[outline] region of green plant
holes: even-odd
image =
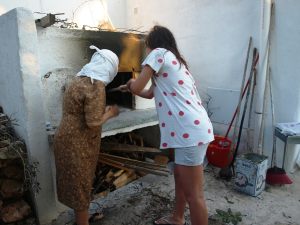
[[[229,207],[227,211],[219,210],[221,209],[216,209],[216,215],[215,213],[214,217],[221,222],[229,224],[230,223],[234,224],[232,225],[237,225],[238,223],[242,221],[242,214],[240,212],[236,212],[234,213]]]

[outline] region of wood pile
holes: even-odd
[[[129,132],[131,133],[119,134],[101,139],[101,152],[99,156],[98,170],[94,183],[93,196],[96,198],[105,196],[110,192],[115,190],[147,174],[152,174],[162,176],[168,176],[169,172],[166,166],[169,160],[168,156],[163,155],[159,149],[151,147],[146,147],[144,143],[143,137],[133,132]]]
[[[17,139],[13,131],[11,124],[11,120],[4,114],[0,112],[0,220],[0,224],[4,224],[8,223],[13,224],[28,224],[25,220],[35,221],[32,218],[32,214],[33,210],[28,202],[30,202],[30,196],[28,193],[29,191],[25,185],[24,159],[22,155],[25,147],[24,143]],[[17,222],[19,221],[25,221],[23,222]]]

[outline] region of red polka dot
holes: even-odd
[[[164,90],[163,94],[166,96],[167,96],[167,94]]]
[[[162,107],[162,103],[160,101],[158,105],[160,106],[158,107]]]
[[[192,103],[188,100],[186,100],[187,105],[188,104],[190,104]]]
[[[191,94],[194,95],[194,91],[192,89]]]
[[[179,80],[178,83],[179,85],[183,85],[184,83],[184,81],[183,80]]]
[[[184,133],[183,136],[183,138],[189,138],[189,134],[188,133]]]
[[[183,110],[182,112],[181,110],[179,113],[180,116],[183,116],[184,114]]]
[[[163,147],[167,147],[169,145],[167,143],[163,143],[162,145]]]
[[[199,142],[198,145],[199,146],[203,145],[203,142]]]
[[[158,61],[160,63],[164,62],[163,61],[163,59],[159,58]]]
[[[164,77],[168,77],[168,72],[167,74],[166,72],[162,74],[163,76]]]
[[[172,96],[176,96],[176,92],[172,92],[171,94]]]
[[[162,123],[162,127],[165,127],[166,124],[164,123]]]
[[[172,113],[171,110],[170,112],[169,110],[168,115],[170,115],[171,117]]]
[[[175,136],[175,132],[171,132],[171,136],[174,137]]]
[[[211,133],[211,129],[208,129],[208,133],[210,134]]]
[[[194,123],[195,125],[199,125],[200,123],[200,121],[199,120],[195,120]]]
[[[177,61],[173,60],[172,63],[173,65],[177,65]]]

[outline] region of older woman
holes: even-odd
[[[60,202],[73,209],[74,208],[77,225],[89,225],[88,219],[89,217],[88,211],[93,180],[95,173],[100,146],[101,134],[101,126],[109,119],[118,115],[119,111],[117,106],[106,106],[105,98],[106,100],[105,86],[113,80],[117,73],[119,60],[117,56],[112,51],[105,49],[101,50],[93,46],[89,47],[96,50],[89,63],[84,66],[75,79],[67,88],[64,95],[62,120],[56,132],[54,139],[54,150],[56,165],[57,187],[58,198]]]

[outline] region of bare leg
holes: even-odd
[[[175,206],[173,216],[174,220],[180,224],[184,224],[184,214],[186,203],[186,201],[183,189],[180,184],[180,179],[177,165],[175,165],[174,175],[175,183]]]
[[[208,214],[204,196],[203,185],[204,181],[203,166],[187,166],[177,165],[178,178],[180,183],[180,186],[183,190],[185,198],[189,205],[192,225],[208,225]]]
[[[171,215],[163,217],[156,221],[155,220],[156,224],[164,224],[168,223],[176,225],[180,225],[184,224],[184,212],[186,204],[186,202],[184,194],[183,189],[180,185],[179,174],[177,170],[177,165],[175,165],[174,175],[175,183],[175,205],[173,215]]]
[[[76,211],[75,209],[75,213],[76,223],[78,225],[89,225],[88,219],[89,221],[89,215],[88,210]]]

